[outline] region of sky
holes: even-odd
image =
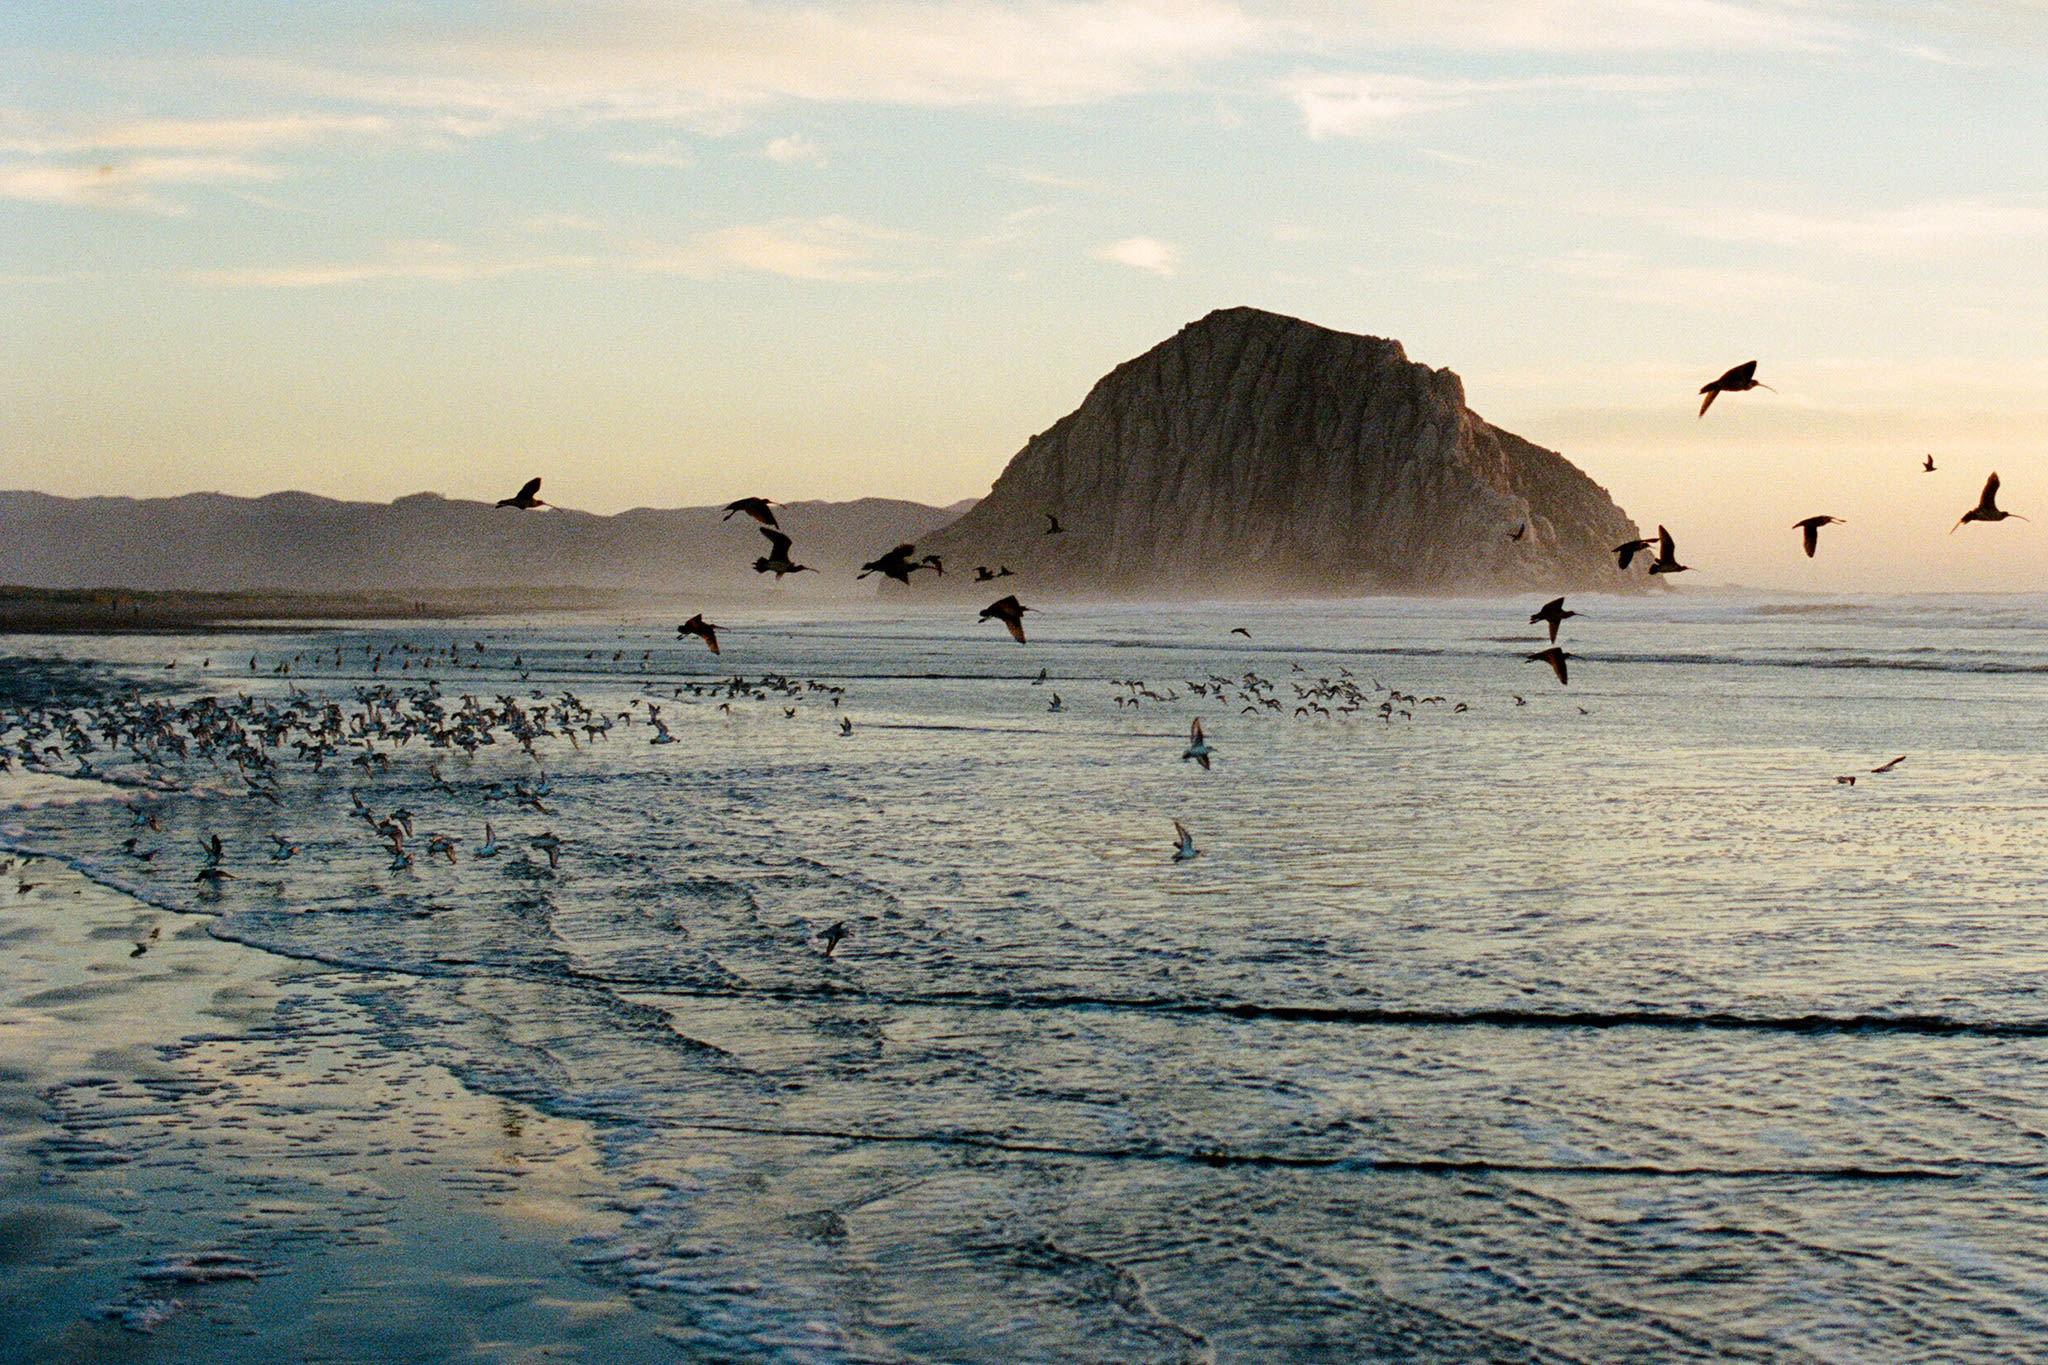
[[[69,495],[308,492],[379,501],[422,490],[494,500],[538,472],[552,500],[584,510],[877,495],[944,503],[981,494],[1025,441],[1076,407],[1099,377],[1215,308],[1249,305],[1402,342],[1413,360],[1458,371],[1480,416],[1575,461],[1643,525],[1669,524],[1698,580],[1827,591],[2040,589],[2048,538],[2048,6],[2005,0],[1365,0],[1340,5],[1199,0],[819,0],[298,0],[85,1],[0,8],[1,485]],[[1776,391],[1733,394],[1697,418],[1698,386],[1749,358]],[[1995,468],[2015,520],[1948,531]],[[1845,517],[1807,562],[1790,523],[1819,512]]]

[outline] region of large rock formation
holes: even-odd
[[[1009,565],[1019,591],[1197,594],[1613,589],[1641,581],[1617,574],[1609,549],[1639,533],[1607,493],[1563,457],[1491,426],[1467,408],[1459,376],[1411,362],[1396,341],[1342,333],[1264,311],[1241,307],[1212,313],[1099,381],[1078,409],[1026,445],[975,508],[917,546],[960,567]],[[1047,534],[1049,513],[1066,531]]]

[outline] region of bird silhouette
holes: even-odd
[[[1613,548],[1612,552],[1617,555],[1618,570],[1626,571],[1638,553],[1650,548],[1654,542],[1647,539],[1634,539]]]
[[[817,572],[808,566],[794,563],[790,558],[791,538],[766,524],[759,526],[760,534],[768,539],[770,546],[769,553],[754,560],[753,568],[758,573],[773,573],[778,581],[786,574],[808,571]]]
[[[1527,523],[1525,522],[1518,525],[1516,529],[1509,535],[1508,540],[1518,542],[1524,539],[1528,529]]]
[[[905,584],[909,584],[910,574],[927,566],[920,562],[913,562],[914,545],[905,543],[898,545],[876,559],[865,563],[856,578],[865,578],[871,573],[877,573]]]
[[[1936,467],[1934,459],[1931,453],[1925,456],[1922,468],[1922,472],[1936,472]]]
[[[712,653],[722,654],[717,637],[715,625],[704,620],[700,613],[694,615],[688,620],[677,627],[679,636],[696,635],[704,640]]]
[[[1819,515],[1806,518],[1793,524],[1793,529],[1802,529],[1804,551],[1808,558],[1814,557],[1817,546],[1820,527],[1830,524],[1846,524],[1842,519],[1826,515]]]
[[[1752,360],[1731,369],[1717,379],[1702,387],[1699,392],[1704,396],[1699,412],[1701,418],[1720,393],[1744,391],[1760,387],[1776,392],[1771,386],[1762,384],[1754,378],[1757,361]]]
[[[1869,771],[1873,774],[1880,774],[1889,773],[1905,760],[1906,755],[1901,755]]]
[[[1045,533],[1047,535],[1059,534],[1064,533],[1066,529],[1055,514],[1048,512],[1043,514],[1049,523]]]
[[[837,946],[849,935],[845,923],[841,921],[833,924],[821,935],[825,945],[825,954],[829,959],[833,956]]]
[[[1032,609],[1021,604],[1013,594],[992,603],[978,614],[978,620],[996,619],[1004,624],[1017,642],[1024,643],[1026,639],[1022,621],[1023,613]]]
[[[1564,598],[1560,597],[1549,602],[1529,617],[1529,623],[1547,622],[1549,629],[1549,639],[1554,644],[1556,640],[1559,627],[1563,619],[1575,617],[1578,613],[1564,609]]]
[[[977,565],[974,580],[976,583],[993,581],[998,575],[985,565]]]
[[[524,510],[550,505],[540,500],[537,496],[542,480],[537,476],[528,481],[514,496],[497,502],[498,507],[512,507]]]
[[[744,513],[765,527],[776,527],[778,523],[768,498],[761,497],[743,497],[725,506],[725,516],[720,520],[730,520],[732,516],[738,513]]]
[[[1963,524],[1972,521],[1998,521],[2011,517],[2025,521],[2030,519],[1999,509],[1996,505],[1996,496],[2000,486],[1999,474],[1992,472],[1986,481],[1978,505],[1964,513],[1956,525],[1951,528],[1951,534]]]
[[[1229,633],[1235,635],[1241,635],[1248,639],[1252,638],[1251,637],[1249,630],[1241,626],[1231,628]]]
[[[1660,524],[1659,530],[1657,559],[1650,565],[1649,571],[1652,575],[1687,571],[1688,567],[1678,563],[1675,554],[1675,542],[1666,528]]]
[[[1553,646],[1542,651],[1526,655],[1525,660],[1530,661],[1547,663],[1553,670],[1561,685],[1568,685],[1568,674],[1567,661],[1575,656],[1569,654],[1559,647]]]
[[[1191,860],[1199,855],[1192,836],[1183,823],[1176,819],[1172,822],[1175,830],[1177,843],[1171,861],[1180,862]]]
[[[1199,717],[1192,719],[1190,730],[1190,742],[1182,756],[1183,761],[1191,759],[1196,760],[1205,771],[1210,769],[1213,750],[1206,741]]]

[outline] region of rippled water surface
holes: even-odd
[[[172,1040],[192,1085],[253,1038],[331,1037],[351,1071],[427,1066],[466,1098],[572,1128],[578,1168],[553,1245],[571,1273],[658,1327],[640,1346],[680,1359],[940,1361],[2021,1360],[2048,1343],[2048,998],[2043,849],[2048,843],[2048,598],[1693,598],[1573,601],[1570,686],[1530,661],[1533,601],[1082,609],[1033,612],[1026,646],[956,610],[728,623],[718,659],[663,624],[568,621],[243,637],[7,642],[14,655],[60,652],[166,696],[359,704],[357,688],[515,699],[536,713],[566,692],[615,723],[605,735],[463,750],[373,737],[383,770],[277,751],[278,800],[252,793],[232,765],[171,764],[147,863],[121,852],[133,793],[9,812],[7,841],[60,859],[302,983]],[[73,1144],[168,1145],[203,1097],[170,1089],[107,1131],[127,1078],[103,1073],[42,1091]],[[352,807],[351,786],[376,813],[413,812],[415,864],[401,869]],[[262,1051],[288,1116],[315,1112],[306,1056]],[[188,1166],[230,1186],[257,1157],[215,1144]],[[215,832],[234,877],[214,891],[192,879]],[[1198,715],[1216,752],[1209,772],[1180,757]],[[96,752],[98,776],[144,780],[141,763]],[[426,856],[429,832],[460,836],[458,862]],[[559,869],[527,841],[548,829],[562,840]],[[1171,862],[1177,818],[1202,852]],[[541,811],[510,797],[546,775]],[[475,859],[489,819],[505,852]]]

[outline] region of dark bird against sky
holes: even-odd
[[[1831,524],[1846,524],[1842,519],[1827,515],[1818,515],[1806,518],[1794,524],[1794,529],[1802,529],[1804,553],[1809,558],[1815,557],[1820,527]]]
[[[1775,392],[1769,385],[1762,384],[1754,378],[1757,362],[1753,360],[1732,368],[1721,376],[1701,388],[1699,392],[1704,396],[1699,412],[1701,418],[1720,393],[1745,391],[1760,387]]]
[[[523,510],[549,505],[537,497],[542,481],[541,477],[537,476],[528,481],[517,493],[510,498],[499,500],[496,507],[513,507]]]

